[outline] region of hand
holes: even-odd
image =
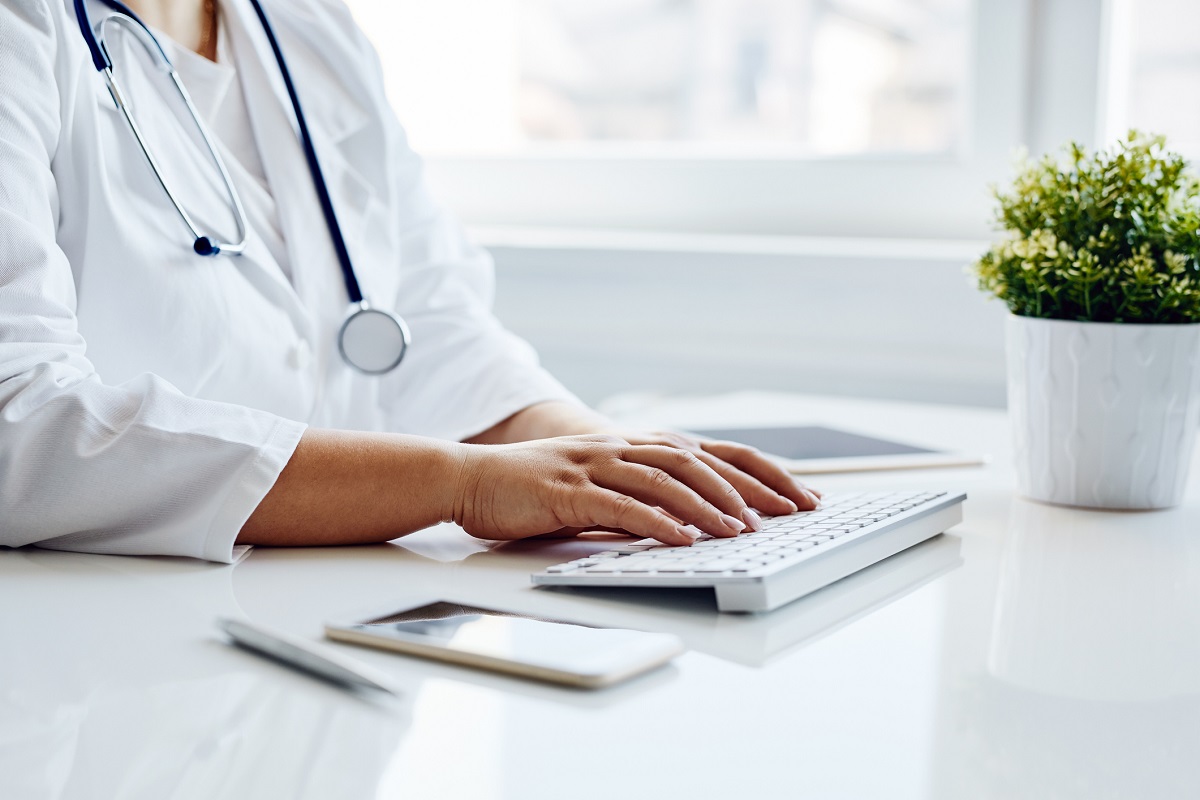
[[[466,445],[453,492],[453,509],[448,516],[474,536],[490,539],[516,539],[555,533],[572,533],[592,529],[616,530],[674,545],[691,544],[701,531],[717,537],[733,537],[747,528],[758,528],[759,520],[737,489],[692,450],[661,444],[635,444],[613,435],[575,436],[504,445]],[[791,502],[781,509],[780,496],[763,488],[754,491],[777,510],[795,510]]]
[[[611,430],[631,444],[668,446],[690,452],[733,486],[747,504],[767,514],[778,515],[813,509],[819,504],[821,493],[798,482],[781,466],[752,447],[734,442],[712,440],[676,432],[633,432],[623,433],[619,430]]]
[[[480,443],[497,443],[523,441],[575,434],[604,434],[615,435],[632,444],[662,446],[689,451],[733,486],[747,504],[771,515],[785,514],[815,508],[821,494],[795,481],[787,471],[751,447],[732,442],[716,441],[674,432],[642,432],[623,429],[603,415],[574,403],[549,401],[529,406],[471,440]]]

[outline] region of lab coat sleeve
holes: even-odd
[[[491,255],[471,241],[455,218],[430,196],[421,159],[413,152],[385,94],[381,67],[376,52],[339,2],[326,6],[358,47],[372,115],[382,131],[386,156],[387,195],[399,213],[395,223],[400,227],[399,288],[394,304],[410,325],[413,343],[401,367],[387,377],[383,395],[392,430],[461,441],[485,430],[526,407],[546,400],[582,404],[540,365],[533,347],[503,327],[492,312],[494,277]]]
[[[529,344],[504,328],[491,311],[492,261],[486,251],[471,242],[451,216],[441,211],[406,230],[403,247],[402,276],[397,304],[411,327],[414,342],[404,365],[388,378],[385,396],[393,429],[460,441],[488,429],[522,409],[548,400],[582,405],[579,400],[539,365],[537,354]],[[405,379],[414,374],[422,375],[419,381]]]
[[[288,462],[304,426],[251,409],[190,398],[150,374],[121,385],[106,385],[90,364],[75,316],[75,288],[70,264],[56,242],[56,186],[51,169],[61,122],[59,89],[64,59],[57,58],[55,26],[61,24],[44,0],[0,0],[0,546],[28,545],[100,553],[179,555],[230,563],[236,534]]]

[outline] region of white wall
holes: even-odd
[[[571,388],[591,403],[621,391],[705,393],[744,388],[783,390],[998,406],[1004,404],[1003,307],[979,293],[964,270],[983,243],[728,237],[578,234],[516,235],[495,229],[476,231],[479,239],[490,246],[497,262],[497,311],[503,322],[537,346],[545,364]]]

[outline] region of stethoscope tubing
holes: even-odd
[[[222,243],[203,235],[165,177],[162,167],[148,145],[142,130],[130,110],[129,103],[115,74],[114,66],[106,47],[107,37],[98,41],[92,32],[93,27],[85,0],[75,0],[78,20],[94,64],[103,76],[109,93],[126,122],[155,177],[193,239],[193,249],[198,255],[209,256],[221,253],[236,255],[245,251],[248,234],[248,224],[240,196],[209,132],[166,52],[148,27],[125,5],[117,0],[103,0],[115,11],[101,23],[101,28],[112,23],[125,27],[166,73],[197,129],[212,161],[216,166],[234,210],[238,233],[238,242]]]
[[[379,375],[393,370],[404,357],[411,338],[405,321],[393,312],[372,308],[362,293],[293,79],[274,30],[259,0],[249,0],[261,24],[278,66],[293,110],[307,164],[339,265],[351,307],[338,334],[338,350],[348,365],[364,374]],[[131,112],[113,72],[113,64],[104,44],[96,38],[86,0],[74,0],[77,21],[95,67],[104,76],[108,90],[122,113],[157,179],[177,212],[193,236],[195,252],[203,257],[223,253],[235,256],[244,250],[248,229],[244,209],[237,191],[213,140],[164,49],[152,32],[128,6],[118,0],[99,0],[117,13],[112,17],[132,29],[144,46],[155,48],[190,114],[200,130],[203,140],[219,170],[234,207],[241,241],[233,244],[219,243],[201,233],[166,181]],[[348,351],[346,333],[355,320],[365,315],[381,316],[389,320],[399,341],[395,357],[386,368],[375,367]]]
[[[304,113],[292,77],[272,26],[258,0],[249,0],[261,23],[278,65],[295,114],[306,159],[330,233],[342,273],[348,297],[352,305],[361,304],[364,298],[352,264],[342,232],[312,140]]]

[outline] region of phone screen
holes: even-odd
[[[439,601],[378,619],[369,620],[353,627],[379,636],[432,639],[446,648],[469,651],[501,658],[513,658],[518,651],[535,644],[544,652],[548,645],[557,650],[562,645],[587,644],[596,633],[596,629],[554,620],[536,619],[491,609]]]
[[[527,616],[484,608],[439,601],[387,616],[344,627],[369,635],[397,641],[418,642],[460,652],[477,654],[508,661],[574,669],[609,661],[613,655],[627,650],[653,635],[631,630],[594,628],[576,624]]]

